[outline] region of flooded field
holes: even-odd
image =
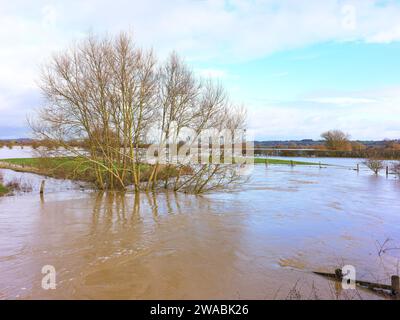
[[[0,159],[11,158],[28,158],[36,156],[36,151],[30,147],[24,146],[26,147],[20,148],[22,147],[14,147],[10,148],[6,147],[0,147]]]
[[[91,191],[83,191],[79,185],[68,181],[48,180],[46,196],[41,200],[35,188],[33,192],[11,197],[0,198],[0,298],[7,299],[57,299],[107,299],[228,299],[333,298],[337,295],[341,298],[361,298],[376,299],[380,297],[361,289],[359,292],[341,292],[329,281],[313,274],[312,271],[331,271],[348,263],[356,268],[357,278],[390,284],[390,276],[397,273],[400,254],[400,204],[400,182],[392,176],[374,176],[366,170],[354,171],[348,159],[329,159],[334,165],[321,169],[317,166],[255,166],[248,182],[233,192],[218,192],[201,196],[168,193],[148,194],[99,193]],[[53,265],[57,272],[57,290],[43,290],[41,269],[45,265]],[[1,170],[8,177],[18,175],[36,185],[42,177]],[[389,238],[388,250],[383,253],[379,245]]]

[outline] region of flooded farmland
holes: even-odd
[[[359,172],[352,170],[357,159],[322,159],[331,166],[272,166],[256,165],[250,175],[250,180],[236,190],[228,192],[216,192],[202,196],[168,193],[100,193],[83,189],[80,185],[72,182],[48,179],[46,195],[41,200],[36,187],[43,177],[1,169],[6,179],[16,178],[27,179],[34,186],[31,192],[0,198],[0,298],[7,299],[95,299],[261,299],[290,298],[296,288],[296,298],[359,298],[376,299],[380,297],[362,289],[358,292],[341,292],[332,282],[311,273],[315,271],[333,272],[335,268],[350,264],[356,268],[357,278],[390,284],[390,276],[397,273],[400,253],[395,247],[400,247],[400,182],[393,176],[375,176],[364,168]],[[44,265],[53,265],[57,271],[56,290],[42,290],[41,283],[43,275],[41,271]],[[388,239],[388,250],[382,253],[382,244]],[[2,150],[1,157],[6,158],[6,151]]]

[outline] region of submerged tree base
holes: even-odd
[[[39,158],[28,158],[6,159],[0,160],[0,168],[13,170],[19,172],[33,173],[58,179],[65,179],[92,183],[98,189],[113,189],[117,190],[122,189],[117,186],[113,188],[105,185],[103,186],[96,185],[97,179],[96,172],[93,163],[83,158],[75,157],[41,157]],[[187,169],[180,172],[173,166],[163,165],[158,165],[157,181],[164,181],[166,177],[172,179],[179,174],[190,174],[191,172]],[[144,185],[149,179],[155,166],[150,164],[140,164],[140,180]],[[128,186],[129,182],[132,178],[129,173],[126,176],[126,186]]]
[[[92,183],[96,189],[113,189],[118,190],[127,188],[119,188],[118,186],[113,188],[108,185],[99,186],[97,183],[98,179],[93,163],[84,158],[76,157],[42,157],[38,158],[31,158],[9,159],[0,160],[0,168],[9,169],[20,172],[27,172],[46,176],[59,179],[66,179]],[[175,186],[175,181],[182,176],[187,176],[189,180],[197,175],[197,172],[191,171],[189,167],[169,165],[140,164],[140,179],[143,189],[154,189],[158,188],[195,193],[200,193],[208,190],[206,187],[200,188],[207,180],[200,181],[195,188],[188,190]],[[279,165],[318,165],[318,163],[276,159],[272,159],[254,158],[254,164],[264,164],[268,159],[268,164]],[[7,194],[10,190],[0,184],[0,194]],[[126,186],[129,186],[129,182],[132,178],[128,172],[126,175]],[[154,176],[155,170],[157,176],[154,180]],[[200,168],[199,170],[205,170]]]

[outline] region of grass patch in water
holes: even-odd
[[[4,186],[1,184],[0,185],[0,196],[3,196],[7,194],[8,192],[9,194],[9,189]]]
[[[5,159],[0,160],[0,168],[9,169],[20,172],[28,172],[47,176],[60,179],[78,180],[88,182],[96,182],[96,174],[94,164],[86,159],[79,157],[44,157],[42,158],[27,158]],[[140,164],[141,176],[141,181],[147,181],[153,166],[146,164]],[[162,178],[167,171],[164,167],[159,171],[159,178]],[[176,176],[176,173],[172,167],[168,169],[170,176]],[[128,174],[125,178],[129,181],[133,180]]]
[[[92,181],[94,173],[93,166],[82,158],[64,157],[55,157],[53,158],[32,158],[8,159],[0,160],[0,162],[4,163],[3,168],[8,168],[16,171],[36,173],[56,178],[67,179],[73,179],[85,181]],[[7,167],[7,165],[14,165],[19,167]]]

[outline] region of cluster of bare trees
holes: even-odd
[[[393,163],[388,163],[381,159],[377,158],[369,158],[364,161],[364,164],[376,175],[378,175],[380,171],[387,167],[388,173],[390,168],[390,172],[400,178],[400,161],[397,161]]]
[[[143,147],[151,144],[166,145],[181,143],[183,129],[187,128],[199,134],[204,130],[212,128],[235,130],[245,128],[245,109],[230,104],[228,96],[221,86],[211,81],[198,78],[190,68],[180,59],[176,53],[172,53],[164,63],[159,63],[151,50],[147,51],[136,47],[129,35],[122,33],[115,37],[100,38],[92,36],[63,52],[53,56],[52,60],[43,68],[41,86],[46,103],[30,123],[37,138],[53,141],[65,151],[76,156],[92,168],[96,176],[96,185],[101,189],[124,189],[133,184],[135,190],[146,189],[154,189],[161,186],[179,191],[188,191],[198,193],[221,186],[238,179],[234,166],[208,163],[200,164],[181,163],[173,164],[156,161],[150,164],[146,162]],[[75,148],[76,141],[84,141],[85,148]]]
[[[393,164],[392,169],[393,173],[399,178],[400,178],[400,161],[397,161],[397,162]]]

